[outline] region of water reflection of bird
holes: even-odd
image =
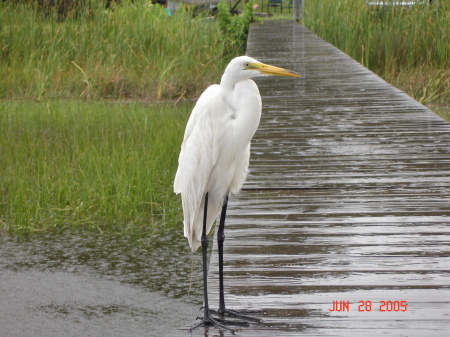
[[[249,318],[225,308],[223,288],[223,256],[224,226],[229,192],[237,193],[241,188],[246,178],[249,162],[251,140],[259,124],[262,106],[259,91],[256,85],[250,78],[262,75],[274,75],[296,77],[301,76],[295,72],[264,64],[245,55],[232,60],[226,68],[219,85],[213,85],[206,89],[197,101],[187,124],[179,158],[179,164],[174,183],[174,192],[181,193],[184,218],[184,234],[187,238],[193,253],[202,245],[203,261],[204,305],[204,317],[197,326],[208,325],[229,329],[212,316],[208,306],[206,253],[208,244],[207,235],[222,208],[218,231],[220,298],[218,314],[245,318]]]

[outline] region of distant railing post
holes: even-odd
[[[294,6],[294,16],[295,20],[300,21],[303,17],[303,0],[293,0]]]

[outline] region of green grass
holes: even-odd
[[[23,101],[19,102],[0,102],[0,202],[0,230],[15,233],[43,230],[58,230],[73,226],[94,229],[101,231],[128,232],[147,232],[164,223],[178,224],[181,220],[179,198],[172,192],[172,183],[177,165],[177,158],[185,126],[192,104],[148,106],[136,103],[122,104],[72,102],[44,102],[40,103]]]
[[[77,16],[60,21],[53,12],[46,16],[45,11],[29,4],[0,1],[0,94],[0,99],[19,98],[30,98],[34,99],[80,97],[91,99],[118,97],[153,99],[167,99],[198,94],[209,84],[218,80],[227,62],[238,50],[228,47],[217,23],[203,19],[193,20],[191,14],[182,9],[169,19],[162,13],[161,6],[148,7],[148,1],[136,1],[132,3],[125,1],[113,10],[104,10],[100,1],[83,17]]]
[[[101,1],[86,1],[88,6],[62,17],[54,11],[37,6],[35,1],[0,1],[0,140],[0,232],[25,233],[79,227],[111,232],[148,233],[165,224],[178,224],[181,220],[181,203],[172,188],[180,146],[188,116],[192,108],[191,103],[148,106],[137,103],[107,103],[104,98],[119,102],[177,100],[194,97],[212,83],[218,82],[229,59],[242,52],[250,14],[237,18],[229,17],[227,6],[218,23],[201,17],[194,19],[187,9],[180,9],[170,19],[164,15],[160,6],[148,6],[148,0],[123,1],[112,10],[105,10]]]
[[[417,6],[407,9],[403,9],[393,6],[383,10],[371,10],[367,8],[365,0],[343,0],[337,1],[319,0],[305,2],[304,24],[318,35],[342,50],[389,82],[403,90],[422,103],[441,104],[450,104],[450,3],[446,1],[436,1],[437,5],[429,6]]]

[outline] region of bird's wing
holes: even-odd
[[[218,85],[213,85],[208,88],[200,97],[193,110],[187,124],[179,158],[179,164],[174,183],[174,193],[181,193],[183,207],[185,236],[187,237],[192,249],[192,241],[196,240],[194,236],[201,235],[201,228],[195,228],[195,219],[198,213],[203,211],[200,207],[209,179],[211,171],[217,161],[217,151],[214,147],[218,115],[223,109],[219,87]]]

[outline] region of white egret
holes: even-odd
[[[199,98],[191,114],[187,124],[179,158],[179,164],[174,183],[174,193],[181,193],[184,218],[184,232],[194,253],[202,245],[203,261],[204,304],[204,318],[195,328],[202,325],[213,325],[217,327],[228,329],[211,316],[208,303],[206,254],[208,245],[207,235],[222,208],[218,231],[220,298],[218,314],[249,318],[226,309],[224,300],[223,283],[223,256],[224,226],[229,193],[238,193],[247,176],[250,154],[250,143],[259,125],[262,105],[259,91],[256,85],[250,78],[262,75],[273,75],[299,77],[295,72],[265,64],[246,56],[242,56],[233,59],[226,68],[219,84],[208,87]]]

